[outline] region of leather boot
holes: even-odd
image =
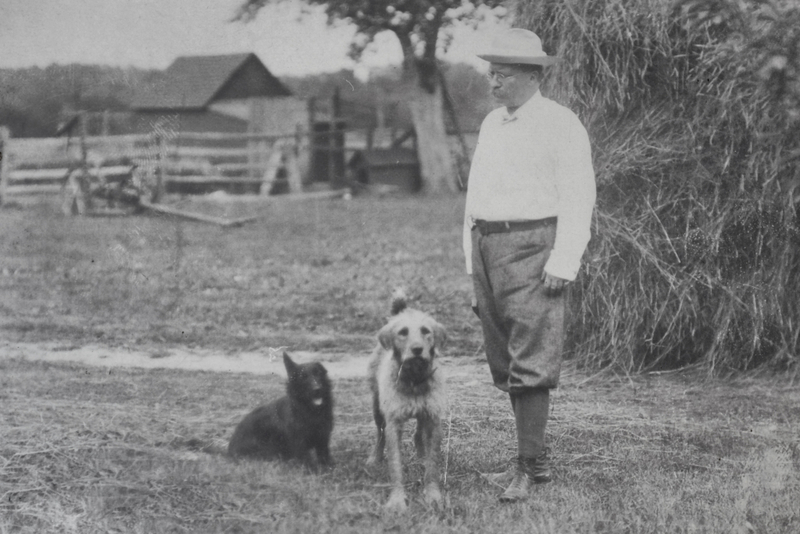
[[[551,466],[551,462],[548,456],[549,449],[545,447],[539,456],[534,459],[530,468],[530,476],[535,484],[540,484],[552,482]]]
[[[528,458],[518,457],[513,467],[514,473],[511,482],[504,492],[500,497],[500,502],[515,502],[527,499],[532,484],[549,483],[552,479],[550,468],[550,463],[547,457],[547,451],[545,450],[536,458]]]
[[[551,468],[551,462],[548,457],[549,448],[545,448],[541,454],[537,457],[533,468],[532,479],[535,484],[540,484],[552,481]],[[518,458],[514,458],[508,461],[508,468],[504,471],[489,473],[479,473],[483,478],[490,483],[498,486],[505,487],[510,483],[516,473]]]

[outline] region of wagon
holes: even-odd
[[[126,157],[116,161],[104,161],[94,165],[82,164],[70,169],[64,177],[60,193],[60,204],[63,212],[67,215],[89,215],[97,213],[115,213],[126,214],[142,210],[142,202],[153,203],[158,200],[159,193],[158,180],[154,170],[139,167]]]

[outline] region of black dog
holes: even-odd
[[[241,421],[235,430],[229,444],[228,454],[233,457],[248,457],[267,460],[279,458],[283,460],[298,459],[312,467],[310,451],[315,450],[318,464],[325,466],[333,465],[329,450],[330,438],[333,427],[333,405],[331,387],[325,367],[320,363],[296,364],[285,351],[283,357],[288,376],[286,396],[254,410]]]

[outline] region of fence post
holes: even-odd
[[[307,129],[308,133],[308,153],[307,180],[309,183],[318,182],[324,180],[323,176],[318,172],[320,153],[319,154],[320,145],[319,141],[320,137],[317,133],[316,129],[317,115],[317,105],[315,97],[310,97],[307,102],[308,104],[308,125]]]
[[[87,123],[87,112],[81,111],[78,118],[79,124],[80,143],[81,155],[81,165],[84,170],[88,169],[88,162],[87,160],[88,156],[87,133],[88,124]]]
[[[341,103],[340,90],[337,85],[332,96],[328,145],[328,179],[331,189],[337,189],[345,187],[343,171],[343,165],[339,164],[344,161],[344,126],[340,129]]]
[[[8,128],[4,126],[0,126],[0,205],[7,201],[7,192],[9,176],[10,155],[8,148],[8,141],[10,137],[10,132]]]
[[[296,175],[289,178],[293,180],[292,190],[296,192],[302,192],[306,184],[311,181],[311,173],[310,169],[312,160],[311,133],[307,126],[301,123],[297,123],[295,127],[295,139],[294,150],[296,169]]]
[[[268,145],[265,139],[253,138],[248,138],[245,142],[247,150],[247,157],[248,167],[246,175],[251,178],[257,178],[263,174],[263,169],[265,165],[265,156],[268,152]],[[259,98],[248,98],[248,112],[247,134],[264,134],[266,129],[264,104]]]
[[[286,164],[287,176],[289,184],[289,191],[292,193],[298,193],[302,192],[303,186],[303,180],[301,174],[301,167],[300,163],[301,151],[301,135],[299,131],[296,131],[294,141],[289,148],[288,153],[288,160]]]
[[[165,136],[161,133],[157,131],[155,139],[158,153],[157,157],[156,172],[156,190],[152,202],[158,202],[162,197],[165,191],[165,179],[166,157],[166,141]]]
[[[333,188],[335,187],[335,153],[336,145],[335,141],[338,116],[339,99],[338,86],[334,88],[334,92],[331,98],[330,113],[327,144],[327,176],[329,185]]]
[[[262,175],[262,181],[259,192],[261,196],[269,196],[282,163],[282,139],[275,139],[272,144],[268,159],[267,164]]]
[[[102,113],[101,134],[104,138],[110,135],[110,110],[106,109]]]
[[[314,132],[314,125],[316,121],[316,97],[309,97],[307,102],[308,118],[308,131],[312,133]]]

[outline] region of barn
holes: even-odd
[[[130,123],[131,133],[147,133],[165,127],[185,132],[261,133],[278,134],[294,133],[298,128],[304,128],[308,122],[308,110],[305,102],[295,97],[267,68],[254,53],[178,57],[157,80],[135,97],[131,105],[132,119]]]

